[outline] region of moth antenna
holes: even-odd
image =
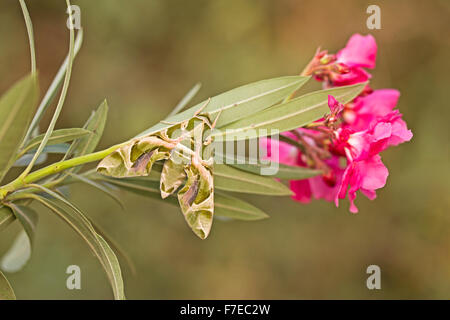
[[[207,98],[209,99],[199,108],[200,109],[196,111],[194,115],[195,116],[199,115],[210,102],[211,100],[211,98]]]
[[[214,121],[210,127],[212,128],[210,129],[214,129],[220,116],[221,116],[223,110],[222,107],[219,111],[218,115],[217,116]]]

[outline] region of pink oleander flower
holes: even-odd
[[[316,199],[324,199],[331,202],[335,199],[339,190],[340,181],[344,171],[339,165],[339,157],[334,156],[326,160],[326,165],[331,169],[328,173],[307,179],[299,180],[289,180],[290,189],[294,192],[293,199],[302,203],[310,203],[312,196]],[[260,146],[267,150],[267,156],[263,159],[294,166],[307,167],[304,156],[300,150],[288,143],[276,140],[264,138],[260,140]],[[294,140],[298,141],[298,137],[291,132],[284,132],[282,134]],[[270,151],[275,149],[275,152]]]
[[[359,34],[354,34],[347,43],[346,47],[341,50],[335,55],[326,53],[328,51],[320,51],[316,54],[315,61],[311,66],[310,72],[317,80],[321,81],[326,80],[325,86],[337,86],[350,85],[366,81],[372,77],[364,68],[373,69],[375,66],[377,47],[375,40],[372,35],[363,36]]]
[[[356,98],[354,102],[344,111],[343,116],[345,121],[344,126],[355,130],[369,130],[377,141],[378,150],[372,153],[378,153],[390,146],[395,146],[401,143],[408,141],[412,138],[412,132],[406,128],[407,126],[398,110],[394,110],[397,104],[398,99],[400,95],[399,91],[392,89],[379,89],[365,96]]]
[[[335,203],[338,207],[338,201],[345,198],[348,190],[348,196],[350,203],[350,211],[357,214],[358,210],[354,202],[356,195],[356,191],[360,190],[365,195],[371,200],[376,199],[376,194],[375,190],[384,187],[389,173],[388,170],[381,161],[381,157],[379,155],[375,155],[366,159],[358,161],[349,161],[342,178],[341,182],[339,186],[339,190],[335,198]]]
[[[345,122],[355,130],[360,130],[367,129],[381,118],[387,116],[396,107],[400,94],[399,90],[391,89],[378,89],[380,90],[375,90],[364,96],[357,97],[345,110],[343,115]]]
[[[332,96],[328,96],[329,114],[304,128],[300,128],[282,134],[296,141],[300,147],[279,141],[264,138],[261,145],[274,154],[268,154],[267,158],[284,164],[318,169],[322,170],[322,174],[308,179],[288,181],[294,194],[293,199],[303,203],[309,202],[312,198],[325,200],[339,204],[339,200],[348,197],[350,204],[350,211],[354,213],[358,212],[355,202],[357,190],[372,200],[376,198],[376,190],[385,186],[389,172],[381,160],[380,153],[390,147],[411,140],[413,134],[408,128],[399,111],[395,109],[400,95],[399,91],[392,89],[372,90],[368,84],[360,95],[346,105],[342,105]],[[346,47],[334,55],[323,51],[318,51],[308,66],[305,74],[311,74],[326,87],[354,84],[368,80],[371,76],[363,68],[375,68],[377,46],[373,37],[355,34],[348,41]]]
[[[361,67],[373,69],[375,65],[377,51],[377,47],[376,42],[373,36],[369,35],[365,36],[358,34],[354,34],[348,41],[345,48],[341,49],[336,55],[337,61],[345,64],[349,67]]]
[[[347,43],[346,47],[339,51],[336,55],[336,63],[340,64],[347,68],[345,73],[340,74],[334,73],[331,79],[333,86],[340,86],[354,84],[366,81],[371,78],[370,74],[363,69],[366,68],[373,69],[375,66],[377,47],[375,40],[372,35],[363,36],[359,34],[354,34]]]
[[[406,128],[405,122],[401,119],[401,115],[398,110],[392,111],[396,104],[399,94],[395,90],[385,91],[380,90],[379,94],[375,91],[357,102],[361,109],[370,110],[376,108],[371,112],[362,113],[364,115],[368,114],[370,121],[365,126],[358,128],[353,127],[344,123],[343,126],[335,131],[335,138],[333,141],[332,149],[335,153],[346,156],[347,164],[335,202],[338,206],[338,200],[345,198],[348,188],[348,196],[351,204],[350,211],[354,213],[359,212],[354,203],[356,196],[356,191],[360,190],[365,195],[370,199],[375,199],[376,195],[375,190],[384,187],[388,174],[388,170],[381,161],[380,152],[392,145],[397,145],[402,142],[409,141],[412,137],[411,131]],[[386,100],[380,99],[380,93],[386,95]],[[374,100],[379,102],[380,108],[375,107]],[[330,103],[339,104],[334,100],[328,99]],[[330,106],[332,110],[337,106]],[[389,97],[395,97],[390,100]]]

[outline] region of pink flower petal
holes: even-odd
[[[389,113],[396,107],[400,94],[399,90],[391,89],[380,89],[374,91],[370,94],[364,97],[357,99],[355,105],[354,109],[360,114],[370,114],[374,116],[381,117],[385,116]]]
[[[328,95],[328,105],[330,109],[330,111],[333,111],[336,107],[337,104],[338,106],[338,102],[332,95]]]
[[[311,190],[310,186],[309,181],[308,179],[304,180],[291,180],[290,183],[290,188],[295,194],[291,198],[295,200],[302,203],[309,203],[311,200]]]
[[[375,64],[377,51],[377,47],[376,42],[373,36],[369,35],[365,36],[358,34],[354,34],[348,41],[345,48],[341,50],[337,53],[337,61],[345,64],[350,67],[359,67],[374,68]]]
[[[298,157],[297,153],[298,153],[297,149],[291,145],[287,143],[272,139],[268,138],[260,138],[260,148],[267,151],[267,156],[263,159],[288,165],[295,165]]]
[[[363,69],[359,67],[352,67],[348,73],[340,74],[335,74],[332,79],[332,82],[334,86],[342,86],[355,84],[359,83],[364,82],[371,78],[371,75]]]
[[[387,178],[389,174],[388,170],[382,162],[380,156],[375,156],[370,159],[359,163],[358,162],[358,167],[359,173],[362,177],[361,188],[368,190],[375,190],[384,187],[386,183]]]
[[[407,129],[407,126],[405,122],[401,119],[397,119],[392,125],[392,134],[389,140],[388,144],[394,146],[404,142],[409,141],[411,140],[413,135],[411,131]]]

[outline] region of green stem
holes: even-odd
[[[4,186],[0,187],[0,200],[2,200],[9,194],[21,188],[25,187],[29,184],[68,169],[74,167],[97,161],[102,159],[109,155],[120,147],[125,143],[113,146],[104,150],[67,160],[62,161],[54,163],[48,166],[33,172],[24,177],[19,176],[18,178],[8,184]]]

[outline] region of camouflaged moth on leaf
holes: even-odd
[[[166,160],[163,166],[160,178],[160,185],[161,197],[164,199],[171,195],[183,184],[186,178],[186,172],[185,174],[184,164],[173,161],[174,160],[170,158]]]
[[[160,177],[160,192],[163,199],[174,193],[184,184],[178,194],[178,200],[183,214],[188,224],[197,236],[203,239],[207,237],[211,229],[214,211],[213,158],[213,151],[211,147],[210,130],[214,128],[215,123],[211,123],[208,115],[200,115],[201,110],[207,105],[207,103],[190,119],[173,125],[157,133],[142,137],[135,138],[119,148],[101,161],[97,168],[99,173],[117,178],[148,176],[155,162],[163,160],[164,164]]]
[[[185,167],[185,171],[187,175],[187,181],[183,188],[178,193],[178,198],[180,206],[186,221],[196,235],[203,239],[209,235],[212,225],[214,213],[214,200],[213,167],[213,149],[209,147],[212,141],[204,136],[209,137],[209,130],[215,126],[209,122],[209,118],[201,116],[196,117],[201,121],[199,124],[195,125],[192,131],[193,145],[194,152],[191,157],[191,164]]]
[[[161,160],[168,159],[170,155],[170,151],[175,147],[176,143],[168,141],[157,135],[147,137],[135,138],[102,160],[97,167],[97,171],[102,174],[118,178],[141,176],[146,176],[150,173],[152,166],[156,161]]]
[[[202,239],[204,239],[208,236],[212,226],[214,211],[214,195],[213,176],[211,171],[205,167],[201,166],[198,168],[191,166],[186,169],[187,177],[188,175],[187,182],[184,186],[178,193],[178,198],[180,206],[186,221],[196,235]]]

